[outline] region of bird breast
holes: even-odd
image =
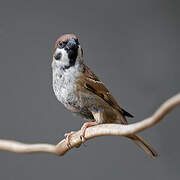
[[[66,106],[66,107],[70,105],[77,105],[80,100],[79,101],[79,97],[77,94],[77,90],[76,83],[77,79],[80,75],[80,72],[76,69],[78,68],[73,67],[73,68],[66,69],[65,71],[57,69],[53,69],[53,89],[56,96],[58,100]]]

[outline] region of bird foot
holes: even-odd
[[[93,126],[98,125],[98,123],[96,122],[86,122],[86,124],[85,122],[81,128],[81,132],[80,137],[82,141],[83,145],[86,141],[85,134],[87,128]]]
[[[96,122],[86,122],[86,124],[85,122],[81,128],[81,132],[80,137],[82,142],[86,147],[85,142],[86,142],[85,133],[87,128],[93,126],[98,125],[98,123]],[[64,138],[65,136],[65,140],[67,144],[68,148],[72,148],[71,144],[70,143],[70,139],[73,134],[75,134],[75,132],[73,131],[69,133],[65,133]]]
[[[68,148],[71,148],[70,139],[70,137],[74,134],[76,133],[73,131],[69,132],[71,133],[66,133],[64,134],[65,140],[67,144]]]

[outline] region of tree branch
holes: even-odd
[[[172,110],[177,106],[180,105],[180,93],[178,93],[178,94],[169,99],[161,105],[157,111],[150,117],[143,120],[139,122],[127,125],[115,124],[103,124],[91,127],[86,130],[86,134],[85,137],[87,140],[95,137],[102,136],[111,135],[122,136],[126,136],[131,134],[135,134],[153,126],[159,122],[161,120]],[[0,150],[9,151],[19,153],[49,153],[54,154],[60,156],[64,155],[67,151],[74,147],[77,147],[81,145],[80,132],[81,131],[79,131],[72,135],[70,140],[71,148],[67,146],[65,139],[64,139],[56,145],[46,144],[26,144],[15,141],[7,140],[1,140],[0,138]]]

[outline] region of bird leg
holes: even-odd
[[[73,131],[69,132],[71,133],[65,133],[64,135],[68,148],[71,148],[70,139],[70,137],[74,134],[76,133]]]
[[[93,126],[98,125],[98,123],[96,122],[86,122],[86,124],[85,122],[81,128],[81,133],[80,137],[83,143],[86,141],[85,137],[85,133],[87,128]]]

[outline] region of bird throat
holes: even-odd
[[[69,65],[66,65],[61,68],[64,70],[64,71],[70,68],[71,67],[73,67],[75,65],[76,59],[70,59],[69,61]]]

